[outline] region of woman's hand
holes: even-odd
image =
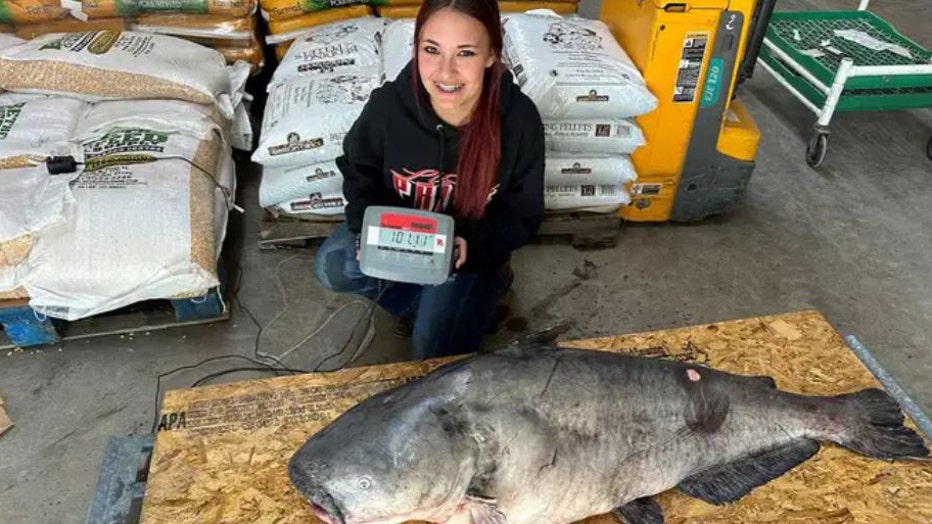
[[[458,257],[455,263],[455,268],[458,269],[465,263],[467,254],[467,245],[465,240],[461,237],[455,237],[455,248],[458,249]]]

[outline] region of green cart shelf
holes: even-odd
[[[932,52],[901,34],[884,19],[866,10],[869,0],[862,0],[857,11],[773,12],[757,61],[818,117],[807,147],[806,160],[812,168],[821,165],[826,156],[830,121],[835,112],[915,109],[932,107]],[[925,153],[932,159],[932,138]]]

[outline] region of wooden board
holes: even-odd
[[[242,382],[167,392],[162,411],[162,430],[157,435],[141,522],[154,523],[276,522],[280,523],[317,522],[291,487],[285,470],[288,459],[309,435],[355,403],[379,391],[425,373],[447,360],[435,360],[350,369],[336,372]],[[671,492],[658,496],[668,523],[827,523],[932,522],[932,463],[907,464],[865,459],[839,447],[826,444],[814,458],[731,506],[718,507]],[[736,373],[771,375],[781,389],[808,394],[838,394],[880,385],[819,313],[809,311],[662,331],[572,342],[565,345],[699,362]],[[602,516],[587,520],[585,524],[607,524],[617,522],[613,517]]]

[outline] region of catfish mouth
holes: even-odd
[[[315,516],[319,520],[326,524],[346,524],[345,520],[342,513],[336,505],[331,496],[327,493],[323,491],[317,491],[307,498],[311,511]]]

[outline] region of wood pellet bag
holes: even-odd
[[[204,133],[191,133],[198,125],[193,123],[181,130],[169,124],[159,126],[152,121],[124,119],[115,125],[83,139],[86,169],[72,184],[74,200],[73,218],[62,226],[49,229],[41,238],[31,259],[33,267],[24,284],[35,310],[53,317],[72,320],[116,309],[139,301],[200,294],[217,285],[217,260],[227,219],[218,183],[232,192],[233,179],[228,149],[217,130],[205,128]]]
[[[13,91],[71,95],[93,101],[107,99],[177,99],[203,104],[218,104],[232,116],[231,75],[222,56],[214,50],[176,37],[131,31],[95,31],[89,32],[45,35],[18,46],[0,50],[0,89]]]
[[[546,185],[556,186],[565,185],[620,185],[636,180],[637,176],[634,166],[627,155],[601,155],[553,152],[546,152],[544,180]]]
[[[551,11],[542,10],[529,13],[509,13],[503,16],[503,27],[505,35],[505,61],[521,88],[535,103],[544,119],[628,118],[653,111],[659,102],[648,89],[640,72],[603,22],[575,16],[561,16]]]
[[[383,68],[386,80],[393,81],[412,58],[414,49],[415,20],[408,18],[393,21],[388,25],[384,33],[382,50]]]
[[[573,153],[617,154],[631,154],[639,147],[646,143],[642,130],[634,122],[623,119],[603,119],[597,120],[586,120],[556,121],[544,120],[545,148],[550,151]]]
[[[62,19],[69,16],[69,11],[61,6],[59,0],[0,0],[0,23],[14,25],[39,23]]]
[[[380,76],[382,68],[382,36],[389,21],[375,17],[361,17],[354,19],[326,24],[309,29],[292,42],[287,54],[276,69],[270,83],[272,85],[289,82],[295,79],[325,75],[346,74]]]
[[[498,1],[498,4],[500,13],[516,12],[524,12],[539,9],[549,9],[558,14],[575,14],[578,10],[578,5],[574,2],[530,1],[506,1]],[[379,16],[395,20],[399,20],[409,18],[416,18],[422,3],[413,1],[407,4],[387,4],[371,3],[371,5],[381,5],[376,9]]]
[[[333,160],[315,164],[280,167],[269,167],[263,168],[259,191],[259,205],[266,208],[296,199],[305,198],[309,195],[316,193],[327,194],[342,193],[343,176]]]
[[[545,185],[544,192],[545,209],[549,211],[568,211],[573,210],[582,211],[605,212],[630,203],[630,195],[622,186],[614,184],[575,184],[573,185]]]
[[[345,136],[362,111],[371,93],[379,84],[379,78],[367,76],[340,75],[320,78],[302,78],[289,83],[276,85],[271,88],[265,108],[258,147],[251,157],[254,162],[267,166],[282,166],[317,163],[334,159],[342,153],[342,143]]]

